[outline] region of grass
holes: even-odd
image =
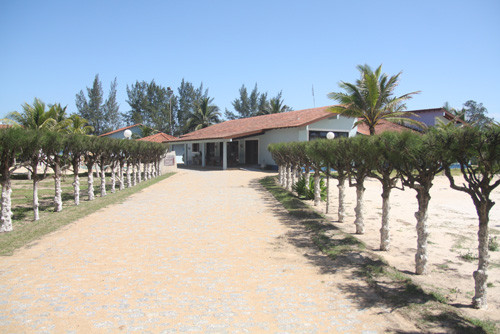
[[[312,241],[321,251],[332,259],[336,270],[341,270],[344,265],[352,266],[353,262],[349,259],[355,257],[362,260],[356,262],[356,272],[358,277],[365,280],[368,284],[380,297],[380,302],[394,309],[398,309],[406,317],[415,323],[424,332],[438,327],[446,332],[469,333],[483,333],[492,334],[497,332],[495,323],[466,317],[456,308],[448,304],[448,299],[442,292],[436,291],[427,292],[420,286],[412,281],[410,277],[391,266],[382,258],[366,249],[365,245],[352,235],[343,232],[334,226],[327,224],[324,216],[311,208],[291,193],[285,190],[277,184],[276,177],[269,176],[264,178],[259,182],[288,210],[290,216],[300,220],[309,233]]]
[[[12,255],[15,250],[29,244],[54,231],[79,219],[110,205],[122,202],[131,195],[169,177],[174,173],[169,173],[147,181],[144,181],[131,188],[126,188],[113,194],[108,191],[107,197],[100,197],[100,193],[97,186],[95,200],[91,201],[86,201],[85,190],[88,188],[82,187],[81,192],[80,205],[76,206],[73,201],[73,189],[71,185],[72,177],[66,177],[63,183],[63,210],[60,212],[53,212],[53,206],[52,201],[54,192],[52,179],[48,178],[40,182],[40,189],[39,193],[40,203],[40,220],[34,222],[31,208],[32,194],[31,188],[25,189],[33,182],[29,180],[17,180],[13,181],[12,204],[14,214],[13,218],[13,231],[0,234],[0,256]],[[86,184],[86,177],[82,177],[80,180],[81,185]],[[94,185],[99,184],[99,179],[95,179]]]

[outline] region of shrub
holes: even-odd
[[[293,190],[300,196],[298,197],[302,197],[307,200],[313,200],[314,198],[314,179],[312,176],[309,181],[309,189],[306,188],[306,183],[305,178],[301,178],[297,181],[293,187]],[[325,186],[324,178],[320,178],[320,191],[321,199],[322,201],[326,201],[327,193],[326,184]]]

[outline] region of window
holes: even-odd
[[[328,132],[331,132],[329,131],[309,131],[309,141],[317,139],[325,139]],[[331,131],[332,132],[335,134],[335,138],[346,137],[348,137],[349,132]]]
[[[192,151],[195,152],[199,152],[199,143],[193,143],[192,146]]]

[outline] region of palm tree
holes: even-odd
[[[188,128],[192,130],[198,130],[219,122],[219,117],[221,116],[218,106],[211,104],[214,98],[204,97],[197,103],[195,111],[190,115],[187,124]]]
[[[355,84],[340,81],[339,86],[346,92],[333,92],[328,94],[329,98],[337,101],[341,104],[328,109],[331,111],[349,117],[354,117],[360,119],[355,124],[355,126],[363,123],[367,125],[371,135],[375,135],[375,126],[382,120],[400,124],[412,124],[424,129],[424,124],[408,117],[416,115],[405,111],[406,107],[404,102],[412,98],[418,91],[405,94],[398,97],[392,96],[399,83],[399,77],[401,72],[396,75],[389,77],[385,73],[381,74],[381,64],[374,72],[367,64],[356,66],[361,74],[361,78],[357,80]]]
[[[53,129],[57,124],[57,113],[56,109],[52,108],[46,111],[46,106],[44,102],[37,98],[35,98],[33,104],[31,105],[25,102],[22,106],[23,110],[22,112],[14,111],[7,115],[7,122],[12,123],[17,126],[21,126],[27,129],[42,130],[44,129],[49,130]]]
[[[83,134],[85,135],[90,133],[94,131],[94,129],[92,126],[88,125],[88,121],[85,119],[76,114],[72,114],[69,119],[73,122],[66,128],[66,129],[68,133],[77,134]]]

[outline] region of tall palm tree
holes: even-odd
[[[381,64],[374,72],[367,64],[356,66],[362,76],[354,84],[341,81],[338,85],[346,92],[333,92],[328,94],[328,98],[338,101],[341,105],[330,107],[330,111],[349,117],[353,117],[361,119],[355,123],[355,126],[363,123],[367,125],[371,135],[375,135],[375,126],[382,120],[400,124],[411,124],[423,128],[426,126],[422,123],[408,117],[416,115],[406,111],[406,106],[404,102],[412,98],[418,91],[405,94],[398,97],[392,96],[399,83],[399,77],[401,72],[396,75],[389,77],[381,72]]]
[[[196,105],[196,109],[190,116],[187,123],[189,129],[194,130],[198,130],[219,122],[220,120],[219,118],[221,115],[217,106],[212,104],[213,98],[203,97],[199,101]]]
[[[46,109],[46,104],[36,97],[32,105],[25,102],[22,106],[23,112],[13,111],[7,115],[7,122],[15,124],[13,125],[21,126],[27,129],[41,130],[43,129],[50,130],[54,129],[57,124],[57,112],[54,108]]]

